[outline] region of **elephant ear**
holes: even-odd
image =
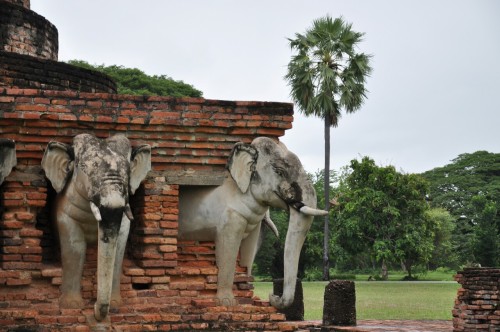
[[[17,162],[15,148],[15,144],[13,140],[7,139],[0,139],[0,185],[8,174],[9,175],[13,167],[16,166]]]
[[[151,149],[150,145],[142,145],[132,150],[130,169],[130,183],[129,181],[130,189],[130,193],[133,195],[150,170],[151,170]]]
[[[247,192],[252,176],[252,175],[255,170],[255,166],[258,156],[258,151],[251,145],[243,143],[237,143],[233,148],[229,158],[227,167],[233,179],[243,193]]]
[[[72,173],[73,170],[74,156],[73,150],[71,146],[60,142],[50,141],[42,159],[41,165],[56,192],[59,193],[63,190],[69,177]]]

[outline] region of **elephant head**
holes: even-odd
[[[284,257],[284,284],[282,297],[270,295],[270,303],[277,308],[284,308],[293,303],[300,252],[314,216],[327,215],[326,211],[316,209],[316,194],[312,184],[296,155],[288,150],[283,143],[277,143],[270,138],[260,137],[253,140],[252,144],[237,143],[233,149],[228,164],[228,168],[232,177],[242,192],[252,195],[255,200],[263,205],[289,210],[289,224],[286,237]]]
[[[4,179],[9,175],[13,167],[17,164],[15,148],[15,142],[9,139],[5,139],[1,138],[0,141],[0,185],[2,184]]]
[[[95,315],[98,320],[104,319],[108,312],[111,296],[119,296],[119,280],[121,272],[121,265],[130,222],[133,218],[129,203],[129,196],[134,193],[151,168],[151,149],[148,144],[132,149],[126,137],[118,135],[102,140],[88,134],[81,134],[74,137],[72,145],[56,142],[50,142],[42,160],[42,165],[47,177],[58,194],[57,220],[60,235],[63,272],[62,296],[74,289],[74,280],[80,281],[82,265],[74,266],[80,275],[75,279],[65,266],[73,266],[75,260],[79,260],[85,253],[80,251],[75,255],[75,242],[98,242],[97,297],[95,308]]]

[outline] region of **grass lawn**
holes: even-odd
[[[427,272],[414,275],[418,278],[418,281],[454,281],[453,277],[456,273],[452,271],[450,272],[431,271],[427,271]],[[390,271],[389,276],[389,281],[401,281],[407,274],[402,271]],[[356,281],[367,281],[369,276],[368,274],[356,274]]]
[[[387,319],[420,320],[452,320],[451,313],[459,284],[448,282],[444,283],[424,282],[374,282],[356,281],[356,307],[358,319]],[[303,282],[304,303],[306,320],[322,320],[324,291],[327,282]],[[254,282],[255,289],[254,293],[262,299],[268,299],[268,295],[272,290],[272,282]]]

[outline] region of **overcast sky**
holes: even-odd
[[[121,65],[140,69],[150,75],[165,75],[190,84],[202,91],[206,99],[290,102],[289,89],[283,78],[291,53],[287,39],[309,28],[313,20],[328,14],[333,17],[343,16],[345,20],[353,24],[353,30],[366,33],[359,50],[372,55],[373,72],[367,83],[368,99],[357,113],[343,116],[338,127],[332,130],[331,164],[334,170],[348,164],[351,159],[369,156],[380,165],[390,165],[409,173],[419,173],[448,163],[460,154],[483,150],[500,153],[500,1],[492,0],[407,1],[271,0],[236,1],[232,0],[151,0],[147,1],[107,0],[70,1],[66,0],[31,0],[31,9],[45,17],[59,29],[59,61],[82,59],[92,64]],[[306,118],[295,109],[293,129],[288,130],[282,140],[302,161],[306,170],[313,172],[324,167],[323,122],[317,118]]]

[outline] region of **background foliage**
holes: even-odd
[[[407,275],[415,273],[420,275],[430,270],[457,270],[469,265],[500,266],[500,154],[483,151],[468,154],[461,154],[448,165],[436,168],[419,175],[400,172],[391,166],[379,167],[368,157],[353,161],[338,174],[330,172],[330,195],[333,205],[330,213],[331,225],[329,248],[331,257],[333,278],[341,273],[344,277],[356,274],[369,274],[378,279],[382,273],[382,260],[390,270],[403,270]],[[272,211],[271,215],[280,232],[280,240],[268,232],[256,259],[256,274],[266,277],[282,277],[282,263],[284,238],[286,234],[288,215],[283,211]],[[314,221],[303,248],[300,261],[299,276],[306,280],[321,280],[322,272],[323,227],[321,218]],[[318,195],[318,207],[324,208],[323,172],[319,171],[310,176]]]
[[[192,86],[181,81],[177,81],[165,75],[157,75],[149,76],[142,71],[136,68],[128,68],[121,66],[113,65],[109,66],[101,65],[93,65],[81,60],[71,60],[67,62],[72,65],[101,72],[111,77],[117,83],[118,93],[122,94],[137,95],[149,95],[181,97],[202,97],[203,93]]]

